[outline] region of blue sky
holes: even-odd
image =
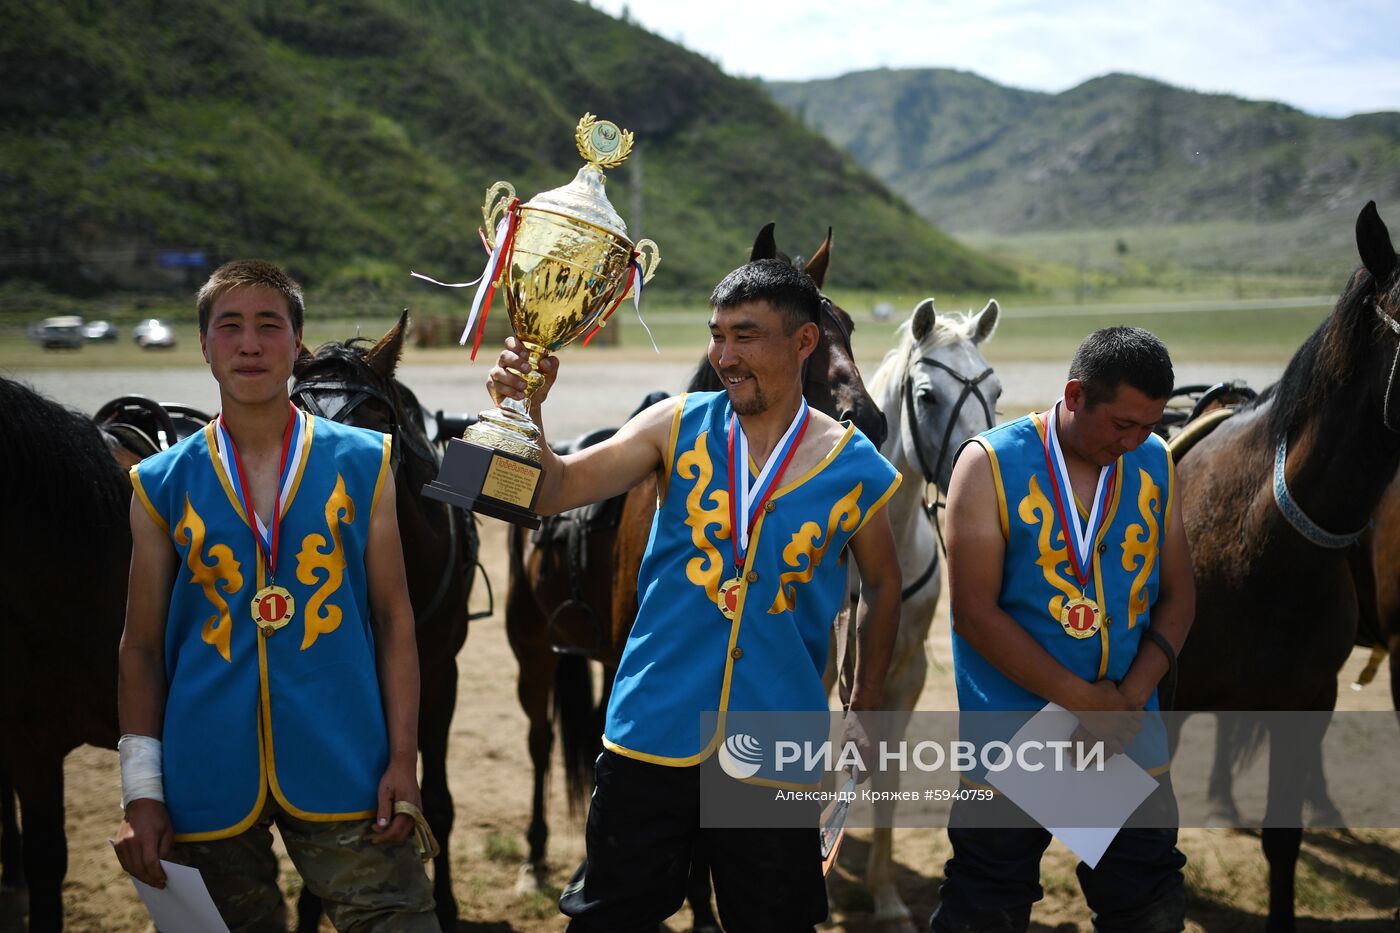
[[[1400,3],[1284,0],[1129,2],[994,0],[869,0],[860,1],[710,0],[702,4],[659,0],[588,0],[593,6],[617,15],[626,6],[634,22],[710,57],[731,74],[781,80],[826,77],[872,68],[949,67],[970,70],[1008,86],[1057,92],[1109,71],[1131,72],[1197,90],[1282,101],[1313,113],[1331,116],[1400,108]]]

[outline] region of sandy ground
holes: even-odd
[[[466,931],[562,931],[564,923],[549,896],[518,897],[513,890],[525,850],[530,774],[525,744],[526,721],[515,700],[516,669],[499,613],[475,624],[459,659],[461,684],[451,744],[450,775],[459,813],[453,836],[454,884]],[[65,891],[69,930],[148,930],[150,923],[106,842],[118,823],[118,777],[115,752],[83,747],[69,756],[66,767],[70,863]],[[1300,931],[1378,931],[1399,929],[1393,918],[1400,899],[1400,830],[1350,830],[1306,833],[1299,869]],[[1189,858],[1190,930],[1215,932],[1260,929],[1267,904],[1267,874],[1256,832],[1224,830],[1185,830],[1180,845]],[[551,408],[551,434],[564,437],[623,419],[648,389],[678,387],[689,371],[684,363],[631,359],[625,364],[571,361]],[[212,386],[203,370],[31,372],[16,374],[68,404],[90,411],[111,396],[133,391],[214,408]],[[921,926],[934,905],[948,847],[941,829],[896,831],[897,885]],[[1046,896],[1034,913],[1034,930],[1087,931],[1091,929],[1074,876],[1074,857],[1056,842],[1041,866]],[[430,408],[469,410],[484,407],[483,370],[415,364],[411,358],[400,374]],[[832,885],[833,930],[872,931],[869,896],[858,883],[868,849],[869,831],[852,831]],[[561,885],[582,856],[581,820],[568,816],[559,779],[552,786],[551,882]],[[919,708],[950,709],[955,707],[946,606],[940,606],[927,647],[934,663]],[[1005,411],[1016,412],[1043,401],[1061,377],[1053,363],[1008,369]],[[498,594],[505,585],[504,525],[484,519],[482,554]],[[1341,690],[1341,706],[1350,709],[1388,709],[1388,684],[1385,673],[1365,691]],[[0,930],[23,930],[14,902],[0,905]],[[1258,367],[1259,371],[1231,373],[1261,387],[1278,368]],[[1342,675],[1348,685],[1365,659],[1358,651]],[[299,880],[289,869],[283,878],[288,892],[296,891]],[[686,917],[672,919],[670,930],[690,929]]]

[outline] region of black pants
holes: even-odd
[[[1184,928],[1185,895],[1182,872],[1186,857],[1176,848],[1176,812],[1169,777],[1162,777],[1157,791],[1142,804],[1131,823],[1167,828],[1123,828],[1093,870],[1081,862],[1075,870],[1098,933],[1176,933]],[[940,933],[1019,933],[1028,927],[1032,903],[1041,900],[1040,859],[1053,837],[1041,828],[987,828],[966,826],[972,808],[955,801],[948,831],[954,855],[945,865],[945,880],[940,889],[941,904],[931,919],[931,929]],[[998,806],[1015,807],[998,794]]]
[[[698,855],[709,860],[720,919],[728,933],[809,933],[828,915],[815,810],[811,829],[704,829],[700,828],[699,775],[705,765],[680,768],[637,761],[605,750],[597,760],[595,785],[586,827],[587,856],[560,899],[561,910],[571,918],[569,933],[652,933],[683,905],[692,859]],[[755,793],[773,794],[771,789],[755,788]]]

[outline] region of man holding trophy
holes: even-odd
[[[543,446],[536,510],[549,514],[619,494],[655,472],[661,499],[638,583],[639,611],[614,682],[587,829],[587,859],[560,901],[572,931],[652,931],[681,905],[695,847],[709,856],[721,918],[729,931],[807,931],[827,916],[818,829],[700,829],[698,768],[724,738],[700,733],[700,713],[708,709],[820,711],[828,708],[821,680],[830,626],[847,593],[847,568],[836,558],[848,545],[860,568],[862,596],[852,709],[878,710],[896,627],[901,584],[889,522],[881,507],[898,486],[899,476],[862,434],[809,407],[802,395],[802,363],[817,346],[820,294],[810,279],[780,260],[760,260],[734,271],[713,291],[709,358],[727,389],[665,400],[634,417],[611,440],[562,458]],[[487,383],[496,400],[523,399],[531,369],[523,342],[510,337]],[[557,358],[546,357],[537,370],[544,379],[530,400],[530,415],[543,434],[542,405],[558,372]]]
[[[882,506],[899,486],[899,474],[858,430],[809,407],[802,393],[804,363],[818,346],[823,297],[812,280],[781,260],[754,261],[727,275],[711,296],[709,359],[726,389],[668,399],[640,412],[607,441],[561,458],[546,444],[542,408],[559,369],[552,352],[593,331],[655,272],[656,244],[627,240],[625,225],[606,199],[602,169],[621,164],[633,144],[631,134],[586,114],[575,135],[587,163],[570,184],[519,203],[505,182],[490,188],[483,211],[491,254],[463,340],[475,333],[496,289],[502,290],[513,330],[486,384],[497,405],[449,446],[439,478],[423,488],[426,495],[518,524],[538,527],[539,517],[620,495],[653,473],[658,480],[658,508],[638,579],[639,608],[611,693],[586,834],[587,858],[560,900],[573,932],[651,933],[682,904],[693,855],[704,854],[711,865],[720,915],[729,933],[809,931],[827,915],[819,829],[700,828],[699,770],[725,739],[719,726],[702,736],[701,713],[708,711],[827,712],[822,676],[832,622],[848,598],[847,547],[857,560],[863,590],[851,709],[878,710],[898,621],[901,581],[890,524]]]

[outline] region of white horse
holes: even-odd
[[[926,298],[896,332],[897,340],[867,386],[884,414],[889,428],[881,453],[902,473],[902,485],[887,504],[904,584],[899,629],[883,696],[883,709],[899,715],[888,735],[901,737],[925,684],[928,665],[925,643],[941,592],[940,549],[927,487],[947,488],[957,448],[969,438],[995,424],[995,406],[1003,387],[978,347],[994,333],[1001,309],[993,299],[978,314],[936,315],[933,298]],[[873,895],[876,929],[914,933],[911,915],[895,888],[892,853],[893,802],[876,802],[876,826],[866,867],[866,884]],[[898,791],[898,770],[874,770],[871,779],[873,791]],[[828,694],[839,673],[834,647],[827,672]],[[854,657],[854,626],[846,625],[846,658]]]

